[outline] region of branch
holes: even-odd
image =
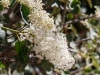
[[[16,50],[6,50],[8,51],[0,52],[0,61],[3,63],[5,63],[12,62],[10,63],[15,62],[21,62],[15,59],[12,58],[17,56],[17,55],[15,51]],[[32,52],[28,52],[27,56],[28,54],[29,60],[29,62],[27,63],[34,64],[39,63],[40,59],[35,56],[34,57],[35,53],[34,51],[30,51]],[[34,54],[33,55],[32,57],[29,57],[30,54]]]
[[[47,10],[48,9],[51,4],[52,4],[54,0],[51,0],[51,1],[47,7],[44,9]]]
[[[72,20],[65,23],[62,23],[63,27],[64,26],[75,23],[88,19],[96,17],[96,14],[94,14],[94,15],[86,17],[87,18],[78,19]],[[59,27],[61,25],[56,26]]]
[[[62,21],[61,25],[64,26],[65,22],[66,11],[68,10],[66,10],[67,2],[66,4],[65,2],[63,11],[62,16]]]
[[[86,38],[82,39],[79,41],[75,43],[77,44],[81,43],[85,41],[92,40],[91,38]],[[99,35],[94,38],[96,39],[100,38],[100,35]]]
[[[12,32],[19,33],[26,33],[28,32],[23,32],[16,30],[11,29],[3,26],[0,26],[2,28],[6,30],[8,30]]]
[[[70,24],[82,21],[88,19],[95,17],[97,15],[91,15],[93,16],[89,16],[85,18],[72,20],[67,22],[66,23],[66,24]]]
[[[83,68],[81,68],[71,72],[70,75],[75,75],[73,74],[80,72],[78,71],[83,71],[84,70],[84,66]]]
[[[75,73],[77,73],[86,69],[92,66],[94,64],[92,63],[88,65],[87,65],[84,67],[78,69],[71,72],[70,71],[70,75],[75,75]]]
[[[90,40],[92,39],[90,38],[85,38],[77,42],[75,43],[78,44],[85,41]]]

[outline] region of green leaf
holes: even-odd
[[[5,67],[2,63],[1,61],[0,63],[0,68],[5,68]]]
[[[21,5],[20,10],[23,21],[27,24],[29,24],[29,20],[28,16],[30,13],[30,11],[28,7],[24,5]]]
[[[3,14],[3,19],[4,23],[9,23],[10,21],[10,16],[9,18],[8,14]]]
[[[48,61],[46,60],[44,60],[38,65],[45,70],[49,70],[48,71],[52,68],[54,68],[54,65]]]
[[[72,4],[71,2],[71,7],[73,8],[77,6],[79,4],[81,4],[80,1],[77,0],[73,0]]]
[[[0,6],[0,11],[4,10],[3,9],[3,6],[1,4]]]
[[[74,33],[70,32],[72,33],[68,33],[66,37],[67,37],[68,42],[69,42],[73,41],[75,37]]]
[[[76,6],[72,11],[72,13],[76,14],[80,11],[80,7],[78,6]]]
[[[91,72],[92,71],[91,67],[87,68],[83,71],[87,72]]]
[[[21,63],[27,63],[28,61],[28,57],[27,53],[28,51],[29,50],[25,41],[20,41],[18,40],[15,44],[15,48],[18,58],[19,59]]]
[[[92,57],[93,65],[94,67],[99,68],[99,64],[98,59],[97,59],[94,57]]]
[[[56,7],[55,6],[51,15],[55,16],[60,13],[60,9]]]
[[[74,18],[73,14],[69,13],[67,16],[67,17],[69,20],[73,20]]]
[[[90,21],[91,24],[95,26],[96,25],[100,22],[99,21],[94,19],[93,17]]]
[[[16,0],[12,0],[10,6],[10,8],[12,8],[16,2]]]
[[[64,71],[65,74],[70,74],[70,72],[68,71]]]
[[[70,25],[72,26],[68,28],[71,29],[77,38],[78,36],[77,31],[73,25]]]
[[[95,72],[96,73],[100,74],[100,70],[98,69],[96,69]]]

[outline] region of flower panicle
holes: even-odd
[[[36,56],[42,59],[44,58],[42,57],[46,57],[47,61],[48,60],[55,65],[55,68],[58,68],[64,70],[70,69],[73,65],[75,61],[75,60],[72,56],[68,50],[67,41],[66,43],[66,38],[65,34],[58,32],[58,29],[57,31],[55,24],[54,26],[54,22],[53,18],[51,18],[49,17],[50,13],[49,15],[45,10],[44,11],[42,7],[43,3],[42,5],[42,0],[19,0],[21,3],[26,4],[29,8],[30,6],[30,11],[31,9],[29,16],[28,16],[31,23],[29,28],[27,28],[23,31],[27,31],[29,33],[23,34],[21,35],[21,39],[26,39],[30,41],[32,43],[34,43],[34,46],[32,50],[34,50],[36,52]],[[30,36],[30,34],[34,34],[34,38],[33,36]],[[56,33],[53,32],[56,31]]]

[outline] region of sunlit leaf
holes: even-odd
[[[94,57],[92,57],[93,64],[97,69],[99,66],[99,64],[98,60]]]
[[[2,63],[1,61],[0,63],[0,68],[5,68],[5,67]]]
[[[76,37],[78,37],[77,31],[72,24],[70,28],[72,30]]]
[[[56,7],[54,7],[53,12],[52,11],[51,15],[55,16],[60,13],[60,9]]]
[[[69,13],[67,16],[68,19],[71,20],[74,18],[73,14]]]

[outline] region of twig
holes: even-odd
[[[65,20],[66,12],[67,11],[66,8],[67,2],[66,4],[65,2],[63,11],[62,16],[62,21],[61,25],[63,26],[65,24]]]
[[[78,44],[84,41],[91,40],[91,38],[85,38],[77,42],[75,43]]]
[[[83,39],[82,39],[79,41],[75,43],[78,44],[84,41],[93,40],[90,38],[85,38]],[[100,38],[100,35],[99,35],[95,37],[96,39]]]
[[[95,17],[97,15],[91,15],[93,16],[89,16],[85,18],[72,20],[65,23],[66,24],[70,24],[82,21],[88,19]]]
[[[88,19],[93,18],[97,15],[95,13],[94,15],[86,17],[87,18],[78,19],[72,20],[65,23],[62,23],[63,27],[64,26],[75,23]],[[59,27],[61,25],[56,26]]]
[[[79,72],[80,71],[82,71],[86,68],[82,67],[84,68],[81,68],[71,72],[70,75],[72,75]]]
[[[19,33],[26,33],[28,32],[23,32],[16,30],[11,29],[3,26],[0,26],[2,28],[6,30],[8,30],[12,32]]]
[[[47,10],[51,4],[54,0],[51,0],[51,1],[47,7],[44,9]]]
[[[74,75],[72,74],[76,75],[74,74],[77,73],[86,69],[92,66],[94,64],[92,63],[88,65],[87,65],[84,67],[78,69],[71,72],[70,71],[70,75]]]

